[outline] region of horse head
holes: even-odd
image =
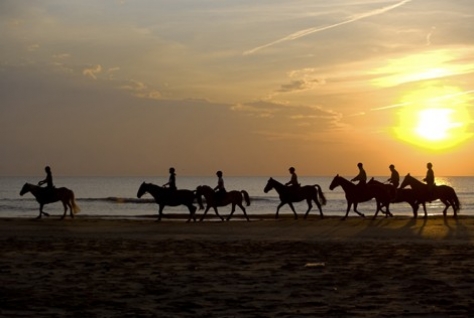
[[[20,192],[20,196],[22,196],[27,193],[31,191],[32,184],[26,183],[25,183],[22,188]]]
[[[402,189],[409,185],[411,185],[411,183],[413,179],[413,178],[410,174],[409,172],[404,178],[400,186],[400,189]]]
[[[144,182],[140,185],[138,192],[137,193],[137,198],[141,198],[147,191],[148,187],[149,184],[148,184]]]
[[[268,181],[264,189],[264,192],[267,193],[274,188],[274,186],[275,180],[271,177]]]
[[[331,191],[338,186],[340,186],[340,180],[341,178],[338,173],[333,179],[329,187],[329,188]]]

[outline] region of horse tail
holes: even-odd
[[[199,206],[200,211],[201,210],[204,209],[200,188],[202,186],[198,186],[198,187],[195,192],[196,192],[196,196],[197,202]]]
[[[458,197],[456,193],[453,188],[453,199],[454,203],[456,206],[456,210],[458,213],[461,209],[461,204]]]
[[[316,184],[312,186],[317,189],[318,196],[319,194],[319,198],[321,201],[321,203],[323,206],[326,205],[327,201],[325,197],[323,192],[322,191],[322,187],[321,189],[320,185]]]
[[[246,202],[246,205],[249,206],[250,206],[250,198],[248,192],[244,190],[241,190],[241,192],[243,195]]]
[[[79,206],[77,204],[75,200],[75,195],[73,191],[71,191],[71,196],[70,201],[71,207],[73,214],[76,214],[80,212],[81,210]]]

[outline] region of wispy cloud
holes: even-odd
[[[261,50],[269,47],[283,42],[295,40],[312,34],[334,28],[360,20],[385,13],[412,1],[413,0],[403,0],[395,4],[378,9],[373,10],[360,14],[355,15],[348,18],[348,19],[341,22],[326,26],[322,27],[315,27],[302,30],[298,31],[287,36],[277,40],[254,48],[246,51],[242,54],[246,55],[250,55],[255,53]]]
[[[97,78],[97,76],[96,75],[102,72],[102,68],[101,65],[97,65],[92,67],[84,69],[82,73],[84,76],[88,76],[94,79],[95,81]]]

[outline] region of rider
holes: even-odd
[[[226,193],[226,190],[224,186],[223,174],[220,170],[216,172],[216,174],[218,178],[218,183],[214,190],[216,194],[216,196],[219,200],[223,199]]]
[[[38,183],[38,185],[41,185],[46,184],[46,189],[48,189],[50,190],[54,188],[52,175],[51,168],[48,166],[46,166],[45,169],[46,174],[46,178]]]
[[[291,175],[291,178],[289,182],[285,183],[285,186],[295,187],[299,187],[301,185],[298,182],[298,178],[295,172],[295,168],[290,166],[289,171]]]
[[[395,187],[395,189],[398,188],[399,184],[400,177],[398,172],[393,164],[392,163],[389,167],[389,168],[391,172],[391,176],[387,181]]]
[[[435,179],[434,172],[432,168],[432,163],[428,162],[430,163],[427,163],[427,169],[426,177],[422,180],[426,182],[428,189],[428,193],[431,195],[435,186]]]
[[[172,166],[170,169],[169,167],[169,174],[170,172],[169,180],[165,185],[164,183],[163,187],[168,187],[169,190],[175,191],[177,190],[176,183],[176,177],[175,170]]]
[[[367,182],[367,176],[362,163],[358,163],[357,165],[359,169],[359,174],[351,180],[351,182],[358,181],[359,181],[358,186],[365,186]]]

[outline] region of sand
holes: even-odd
[[[339,218],[296,220],[288,218],[245,221],[185,223],[181,220],[156,222],[152,219],[134,220],[81,218],[61,221],[54,217],[42,220],[0,219],[0,316],[7,317],[341,317],[468,317],[474,315],[474,218],[444,219],[440,217],[414,220],[409,217],[372,220],[355,217],[342,222]]]

